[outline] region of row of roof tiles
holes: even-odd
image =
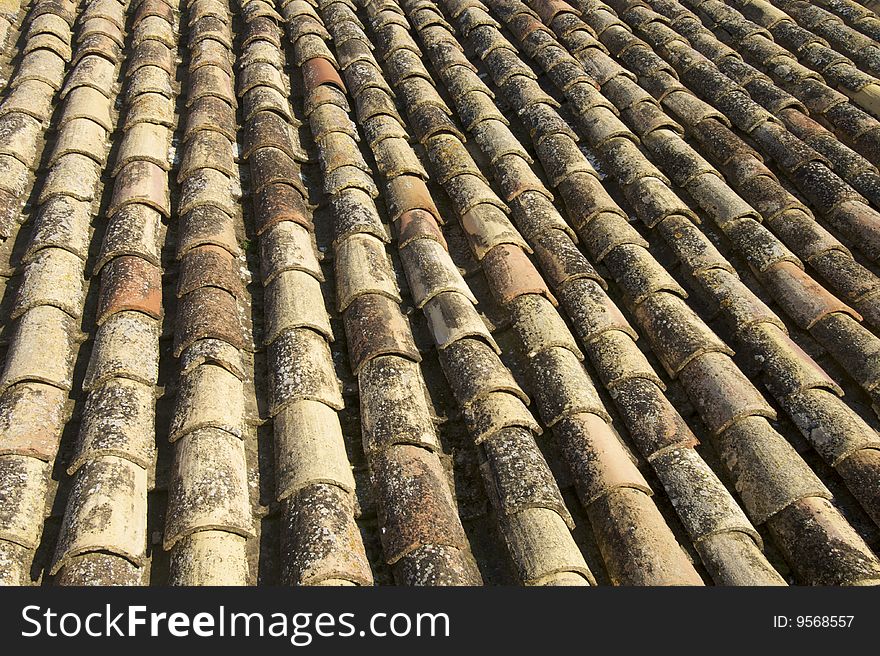
[[[6,354],[0,385],[0,557],[6,583],[107,584],[480,584],[860,584],[880,582],[876,525],[880,520],[880,443],[868,405],[880,394],[877,255],[879,187],[875,15],[848,0],[766,2],[490,0],[325,1],[195,0],[177,8],[164,0],[68,2],[36,0],[17,16],[3,17],[20,45],[0,107],[5,293],[3,307]]]

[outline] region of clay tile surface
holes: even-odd
[[[162,298],[161,269],[143,258],[135,256],[122,256],[112,260],[102,268],[101,280],[96,321],[100,324],[113,313],[125,310],[141,311],[157,320],[162,317]]]
[[[329,84],[335,86],[342,91],[345,91],[345,86],[332,62],[324,58],[313,58],[306,61],[303,65],[303,74],[305,82],[309,88],[316,88],[324,84]]]
[[[880,71],[880,18],[852,0],[508,0],[33,0],[1,18],[0,69],[0,582],[36,585],[880,585]]]

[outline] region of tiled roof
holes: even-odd
[[[0,582],[9,584],[224,585],[693,585],[880,584],[880,164],[880,18],[854,0],[527,0],[190,0],[29,0],[16,15],[0,15],[0,78],[0,266],[3,369],[0,375]]]

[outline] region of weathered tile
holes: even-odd
[[[182,258],[190,249],[203,245],[213,245],[224,248],[234,255],[238,256],[240,249],[233,218],[218,208],[207,205],[202,205],[191,210],[182,215],[178,233],[177,254],[178,259]]]
[[[18,112],[11,112],[0,116],[0,153],[12,156],[28,166],[32,165],[37,153],[37,140],[41,130],[41,125],[40,121],[26,114]]]
[[[374,237],[364,234],[355,234],[339,244],[336,253],[337,306],[340,312],[344,311],[357,296],[370,293],[384,295],[397,302],[401,300],[391,263],[383,243]]]
[[[449,195],[459,214],[464,214],[470,211],[480,204],[486,204],[493,205],[506,212],[508,208],[495,194],[490,187],[481,176],[464,173],[449,179],[445,189]]]
[[[685,305],[681,299],[665,292],[650,297],[636,308],[635,313],[640,322],[641,328],[651,342],[653,350],[671,376],[677,375],[683,367],[703,354],[715,352],[732,355],[732,350],[725,344]]]
[[[187,114],[185,131],[184,135],[187,140],[201,130],[213,130],[219,132],[232,142],[236,139],[236,127],[235,110],[229,104],[218,98],[207,96],[199,99],[192,103]]]
[[[156,210],[166,217],[170,217],[171,213],[167,173],[160,167],[151,161],[143,160],[135,160],[127,164],[119,172],[114,183],[113,192],[108,213],[112,215],[127,205],[136,203],[146,205]]]
[[[66,393],[61,389],[47,384],[26,382],[17,384],[5,390],[0,399],[0,454],[22,455],[52,463],[58,450],[65,419]]]
[[[127,460],[144,470],[149,470],[153,464],[156,452],[154,420],[155,412],[155,395],[153,387],[127,378],[111,378],[88,394],[83,412],[75,454],[68,468],[68,473],[73,474],[89,461],[100,460],[107,456]]]
[[[494,391],[468,402],[462,409],[462,414],[466,425],[475,442],[479,444],[495,438],[502,432],[508,429],[517,428],[536,434],[541,434],[542,430],[522,401],[511,393]]]
[[[159,240],[162,215],[156,210],[144,204],[136,203],[123,206],[109,219],[99,257],[95,267],[96,271],[113,258],[125,255],[137,256],[156,266],[160,264],[160,249]]]
[[[0,585],[7,586],[23,586],[31,584],[30,572],[32,557],[32,551],[28,548],[7,540],[0,540],[0,577]]]
[[[164,538],[164,547],[170,548],[183,538],[197,531],[219,529],[248,538],[254,535],[247,488],[244,443],[239,439],[217,429],[204,429],[186,435],[176,444]]]
[[[22,259],[28,261],[42,249],[52,247],[65,249],[85,260],[88,255],[89,225],[92,212],[91,203],[75,200],[69,196],[54,196],[40,206],[27,252]]]
[[[47,121],[52,111],[52,100],[55,90],[50,84],[40,80],[30,80],[21,82],[9,90],[0,108],[0,115],[9,112],[21,112],[42,122]],[[70,93],[68,98],[72,98],[74,94]]]
[[[324,484],[335,486],[350,494],[354,492],[355,482],[345,449],[343,433],[335,410],[317,400],[301,400],[288,404],[273,417],[274,434],[278,443],[276,450],[276,470],[278,498],[283,500],[311,485]]]
[[[428,301],[443,292],[457,292],[476,304],[475,298],[443,245],[432,239],[419,239],[410,242],[401,253],[401,258],[412,295],[417,307],[421,308]]]
[[[350,107],[347,96],[340,87],[328,85],[322,85],[310,90],[303,102],[303,112],[306,117],[310,117],[313,111],[324,104],[333,104],[346,111],[346,113],[350,112]]]
[[[74,318],[79,318],[82,314],[85,295],[84,264],[82,259],[69,251],[57,248],[47,248],[39,251],[32,257],[26,267],[24,275],[16,297],[11,316],[15,318],[38,306],[53,306],[62,310]]]
[[[230,532],[224,527],[218,530],[199,530],[191,533],[175,542],[176,547],[171,553],[169,580],[172,584],[185,586],[208,585],[243,586],[250,581],[246,553],[246,538],[239,534]]]
[[[351,499],[348,493],[333,485],[317,484],[306,488],[289,501],[290,510],[285,513],[285,529],[283,535],[282,553],[290,556],[285,558],[282,578],[287,584],[298,585],[346,584],[372,585],[373,579],[369,564],[365,556],[361,537],[351,511]]]
[[[428,175],[412,148],[405,139],[389,137],[378,142],[373,150],[376,161],[376,165],[380,172],[388,178],[393,178],[403,175],[413,175],[427,179]]]
[[[222,367],[209,363],[197,367],[181,378],[175,401],[175,409],[169,429],[169,440],[176,441],[206,429],[212,429],[212,433],[221,432],[237,438],[244,438],[244,406],[243,383],[233,373]]]
[[[103,166],[107,156],[107,134],[105,129],[90,119],[83,118],[81,119],[73,119],[65,123],[57,138],[56,143],[49,161],[50,165],[66,154],[75,153],[87,156],[94,160],[98,165]]]
[[[321,284],[314,276],[301,270],[291,269],[279,273],[264,287],[264,299],[267,311],[265,319],[264,342],[269,345],[283,332],[292,328],[309,328],[316,331],[329,340],[333,341],[333,334],[321,290]]]
[[[255,208],[257,234],[262,234],[271,227],[283,221],[291,221],[309,230],[312,228],[311,216],[301,191],[297,187],[284,183],[271,183],[262,187],[255,195]]]
[[[247,377],[245,369],[245,354],[227,342],[216,339],[206,338],[196,342],[189,347],[181,354],[179,362],[181,377],[189,374],[201,365],[209,364],[224,368],[240,380],[245,381]]]
[[[81,59],[68,78],[61,92],[61,97],[64,98],[76,88],[85,86],[97,90],[107,97],[112,97],[113,91],[116,87],[116,70],[114,64],[103,57],[95,55],[89,55]]]
[[[325,136],[321,143],[319,159],[323,173],[328,175],[338,168],[345,166],[354,166],[370,173],[370,168],[366,163],[360,151],[356,141],[346,134],[341,132],[331,132]]]
[[[224,290],[214,287],[200,287],[181,298],[178,305],[176,329],[174,333],[174,351],[177,356],[197,340],[208,338],[225,341],[237,348],[243,348],[244,342],[236,298]]]
[[[161,269],[141,257],[125,255],[113,259],[102,268],[96,322],[100,325],[112,314],[122,311],[139,311],[157,320],[162,318],[162,298]]]
[[[191,46],[192,53],[190,59],[189,66],[189,70],[193,71],[203,66],[217,66],[232,76],[233,71],[232,66],[232,54],[228,48],[222,43],[214,39],[206,39],[196,43]]]
[[[335,372],[328,344],[325,338],[309,328],[295,328],[284,332],[267,348],[274,365],[270,373],[269,390],[270,414],[274,415],[283,407],[292,401],[306,399],[320,401],[337,410],[343,409],[344,404],[341,393],[341,387]]]
[[[490,252],[494,252],[499,245],[503,249],[514,248],[525,251],[530,253],[530,247],[516,229],[504,210],[500,209],[496,204],[482,202],[473,206],[461,215],[460,224],[475,257],[482,261]],[[496,253],[496,258],[501,256]]]
[[[34,80],[46,83],[55,89],[60,89],[64,78],[65,61],[57,54],[48,50],[37,50],[29,53],[23,57],[18,69],[13,86],[17,86],[29,81]],[[67,84],[66,89],[85,83],[89,76],[88,66],[80,72],[79,66],[71,75]],[[109,66],[111,73],[114,65],[102,59],[100,61]]]
[[[376,454],[372,475],[378,498],[380,520],[385,529],[381,535],[387,562],[392,564],[421,546],[430,544],[452,546],[461,549],[465,546],[465,537],[457,516],[446,478],[437,456],[421,448],[407,445],[398,445]]]
[[[122,556],[140,566],[145,565],[147,534],[147,473],[143,468],[127,460],[110,455],[86,463],[79,469],[70,494],[51,571],[55,574],[71,557],[90,552],[107,552]]]
[[[499,354],[500,350],[491,335],[484,321],[477,312],[471,300],[457,292],[443,292],[428,301],[423,307],[432,336],[438,348],[442,349],[465,337],[474,337],[482,339]]]
[[[296,187],[305,198],[308,194],[303,183],[299,167],[291,156],[279,148],[267,147],[253,151],[248,158],[251,174],[251,184],[254,191],[260,190],[268,184],[282,182]]]
[[[715,475],[693,449],[673,449],[657,456],[655,468],[663,472],[664,487],[690,535],[702,537],[714,533],[739,531],[747,535],[760,545],[762,541],[759,535],[752,527],[742,510],[726,492]],[[695,489],[701,489],[700,497],[695,497],[691,491]]]
[[[492,493],[496,496],[496,503],[506,515],[514,515],[526,508],[546,508],[557,512],[569,526],[575,525],[566,507],[554,478],[533,437],[529,432],[520,429],[512,428],[503,430],[490,439],[483,442],[483,451],[486,460],[480,465],[487,470],[488,475],[495,483]]]
[[[289,221],[282,221],[274,225],[263,233],[260,241],[262,277],[264,286],[268,286],[276,276],[286,271],[301,271],[309,274],[319,281],[323,281],[324,277],[316,253],[312,237],[308,230],[296,223]]]
[[[58,307],[39,305],[24,313],[17,321],[6,357],[5,366],[0,382],[0,390],[5,390],[14,383],[28,381],[45,383],[66,390],[71,389],[72,366],[76,351],[77,327],[73,318]]]
[[[47,513],[45,509],[47,489],[50,471],[50,464],[37,459],[19,455],[2,455],[0,459],[0,498],[3,502],[0,506],[0,539],[12,542],[31,549],[35,549],[42,533],[42,522]]]
[[[171,165],[168,156],[168,148],[170,144],[170,132],[167,127],[153,123],[144,122],[137,123],[126,131],[124,139],[120,142],[120,147],[112,174],[116,175],[130,162],[141,160],[152,163],[167,171]]]
[[[239,266],[236,258],[225,249],[212,245],[194,247],[188,251],[181,262],[181,268],[178,280],[177,294],[179,298],[201,287],[216,287],[225,291],[239,299],[244,299],[244,287],[239,274]]]
[[[461,403],[469,402],[493,392],[505,392],[520,398],[523,402],[528,403],[528,398],[516,382],[493,350],[484,342],[474,339],[465,338],[450,344],[440,352],[440,360],[450,384]]]
[[[26,191],[30,178],[29,166],[23,163],[18,159],[11,155],[0,155],[0,188],[12,197],[13,202],[10,208],[20,209],[21,201]]]
[[[334,195],[330,202],[330,206],[334,216],[333,227],[334,243],[338,244],[354,234],[361,233],[371,235],[384,242],[389,242],[388,232],[380,217],[375,204],[369,194],[360,188],[349,187]]]
[[[501,244],[492,249],[484,258],[483,263],[494,295],[501,304],[506,306],[509,302],[524,294],[535,294],[545,296],[551,303],[556,304],[556,300],[550,292],[537,270],[520,247],[508,244]]]
[[[386,202],[388,209],[389,219],[395,221],[404,213],[411,210],[418,209],[430,212],[436,219],[438,223],[445,223],[430,194],[424,181],[420,178],[413,176],[400,176],[388,181],[386,189]]]
[[[152,39],[148,39],[137,44],[131,56],[130,62],[126,70],[126,76],[130,76],[141,67],[146,66],[155,66],[163,70],[169,75],[174,75],[175,71],[175,66],[174,57],[170,48],[159,41]],[[155,4],[165,4],[160,2]]]
[[[93,201],[100,176],[100,166],[89,157],[76,153],[70,153],[59,158],[49,171],[39,197],[39,203],[44,203],[53,196],[64,195],[82,201]]]
[[[419,209],[415,209],[402,213],[397,220],[397,233],[398,249],[403,250],[412,242],[419,239],[430,239],[435,241],[448,251],[448,247],[444,236],[436,220],[429,212]]]
[[[384,355],[398,355],[416,362],[421,360],[408,323],[397,303],[385,296],[377,294],[366,294],[355,297],[344,313],[344,320],[348,349],[353,373],[360,374],[362,367],[373,358]]]
[[[142,122],[153,123],[171,128],[175,125],[175,113],[173,99],[161,93],[148,92],[140,94],[134,99],[128,102],[129,107],[126,117],[126,124],[130,126]]]
[[[159,323],[141,312],[121,311],[109,316],[98,329],[83,386],[87,390],[94,389],[112,377],[129,378],[149,386],[155,385],[158,377],[159,357]]]
[[[253,116],[245,128],[245,148],[241,156],[248,158],[253,151],[260,148],[270,147],[279,148],[292,158],[296,157],[291,136],[291,125],[281,116],[271,111],[261,111]]]
[[[218,170],[210,168],[195,169],[196,170],[186,178],[181,186],[181,191],[179,205],[179,212],[186,213],[204,207],[211,207],[222,211],[231,216],[237,215],[237,202],[241,190],[234,185],[231,178]],[[167,183],[167,176],[162,172],[163,182]]]

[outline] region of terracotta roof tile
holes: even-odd
[[[112,260],[103,268],[102,273],[96,321],[100,325],[109,317],[116,312],[133,310],[142,312],[157,320],[162,317],[161,269],[139,256],[122,256]]]
[[[36,0],[15,15],[0,16],[0,40],[17,31],[16,44],[0,61],[7,83],[0,96],[0,266],[5,279],[4,358],[0,386],[0,578],[5,584],[248,585],[679,584],[760,585],[877,583],[880,573],[870,522],[879,523],[880,440],[864,409],[880,410],[880,286],[874,262],[880,252],[880,18],[854,0],[553,0],[177,1]],[[169,566],[157,565],[146,527],[168,501],[160,541]],[[271,448],[256,458],[258,434]]]

